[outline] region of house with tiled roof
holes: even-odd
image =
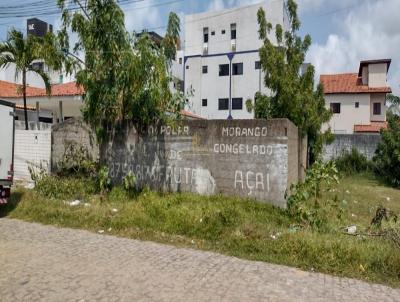
[[[70,83],[56,84],[52,85],[51,93],[48,97],[44,88],[42,88],[27,86],[26,92],[27,96],[28,120],[37,122],[36,116],[38,115],[36,113],[39,108],[39,121],[47,123],[57,123],[69,118],[82,116],[81,110],[83,103],[83,99],[84,89],[76,84],[76,82],[68,82]],[[0,99],[16,103],[18,110],[17,119],[23,120],[23,108],[22,85],[0,80]],[[181,114],[185,119],[202,119],[204,118],[182,109]]]
[[[81,116],[81,111],[84,89],[78,86],[74,81],[69,83],[57,84],[52,85],[51,93],[48,97],[44,88],[27,86],[26,92],[27,96],[27,104],[31,111],[33,110],[37,110],[37,106],[41,112],[46,112],[46,116],[43,116],[41,121],[49,123],[55,123],[71,117],[77,117]],[[0,99],[12,102],[23,106],[22,85],[15,83],[0,80]],[[51,116],[47,112],[52,112]]]
[[[332,110],[333,115],[329,123],[324,125],[324,129],[330,127],[333,133],[340,134],[367,133],[379,133],[379,130],[386,127],[386,94],[391,93],[391,89],[387,84],[387,75],[391,62],[390,58],[380,60],[368,60],[360,62],[358,73],[329,74],[320,76],[320,81],[323,86],[325,98],[326,106]]]

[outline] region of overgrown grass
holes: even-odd
[[[96,232],[102,230],[106,233],[131,238],[156,241],[181,246],[185,246],[214,251],[243,258],[293,266],[303,269],[360,279],[400,287],[400,252],[388,241],[381,238],[348,236],[342,233],[342,227],[355,224],[362,229],[367,228],[378,206],[383,205],[398,213],[400,212],[400,191],[383,186],[371,176],[366,175],[343,179],[335,191],[326,194],[337,194],[347,208],[344,220],[333,230],[324,233],[298,227],[283,210],[248,200],[218,196],[207,197],[190,194],[162,194],[145,191],[135,196],[130,196],[122,188],[115,188],[104,198],[89,194],[80,194],[82,202],[80,206],[71,206],[65,203],[75,196],[71,195],[46,197],[38,192],[20,189],[13,195],[11,203],[5,207],[0,208],[0,216],[4,216],[65,227],[80,228]],[[81,180],[80,187],[85,181]]]

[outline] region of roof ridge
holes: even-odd
[[[354,72],[352,73],[348,72],[350,73],[343,73],[327,74],[320,74],[320,78],[322,76],[331,76],[346,75],[357,75],[358,77],[358,73]]]

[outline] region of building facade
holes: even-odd
[[[272,23],[273,29],[278,24],[286,28],[287,21],[284,1],[265,1],[258,4],[226,10],[189,15],[185,16],[185,53],[183,67],[185,93],[187,94],[187,110],[208,119],[246,119],[253,118],[254,113],[249,113],[246,108],[246,101],[250,99],[253,103],[256,92],[269,93],[263,84],[264,75],[261,69],[259,58],[259,49],[262,44],[258,34],[257,12],[260,7],[264,8],[268,21]],[[272,30],[269,38],[275,43],[275,34]]]
[[[365,133],[378,133],[380,129],[386,127],[386,94],[391,92],[391,88],[387,84],[387,73],[389,69],[391,61],[390,59],[384,59],[380,60],[376,60],[360,61],[359,73],[352,73],[325,75],[320,75],[320,81],[323,85],[326,103],[326,107],[332,109],[333,115],[329,123],[324,125],[322,129],[328,129],[330,126],[332,133],[342,134]]]

